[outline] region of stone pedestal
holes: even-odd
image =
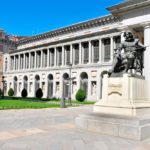
[[[103,84],[102,99],[95,104],[94,107],[94,112],[108,114],[113,114],[127,116],[141,116],[145,115],[150,114],[150,102],[147,97],[146,81],[145,81],[144,77],[139,76],[135,76],[128,74],[124,74],[123,77],[117,77],[109,78],[108,75],[105,75],[103,79]]]
[[[102,95],[102,99],[95,104],[94,107],[94,113],[81,115],[75,119],[76,124],[79,128],[104,134],[106,134],[120,137],[125,138],[137,140],[144,140],[150,138],[150,103],[148,100],[147,95],[146,82],[144,78],[145,77],[131,75],[129,74],[124,74],[123,77],[116,77],[110,78],[106,74],[103,79]]]
[[[125,138],[135,140],[144,140],[150,138],[150,116],[133,117],[114,115],[109,115],[97,113],[92,113],[90,114],[86,114],[80,115],[76,118],[75,122],[78,128],[79,127],[81,129],[90,131],[102,134],[105,134],[122,138]]]

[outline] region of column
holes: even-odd
[[[65,53],[64,46],[63,44],[62,46],[62,66],[64,66]]]
[[[50,51],[48,47],[47,52],[47,67],[49,67],[50,63],[49,65],[50,57]]]
[[[150,89],[150,64],[149,66],[150,62],[150,25],[146,25],[148,26],[145,26],[144,31],[144,45],[147,46],[147,47],[144,53],[144,73],[147,85],[147,91],[149,92],[147,92],[149,100],[150,100],[150,91],[149,93]]]
[[[79,64],[82,64],[82,43],[80,41],[79,46]]]
[[[20,70],[21,61],[20,60],[20,53],[18,56],[18,63],[19,61],[18,66],[18,70]]]
[[[103,40],[99,39],[99,63],[101,63],[102,59],[102,54],[101,56],[102,50],[102,41]]]
[[[23,69],[25,69],[25,52],[23,55]]]
[[[34,55],[35,62],[34,60],[35,65],[34,63],[34,68],[36,68],[37,59],[37,55],[35,50],[35,57]]]
[[[57,55],[56,46],[54,49],[54,65],[56,68],[57,64]]]
[[[28,61],[29,65],[28,63],[28,68],[29,70],[32,62],[31,59],[31,52],[29,52],[29,63]]]
[[[43,66],[43,60],[44,62],[43,57],[43,50],[41,50],[41,63],[40,68],[44,67]]]
[[[91,41],[87,42],[89,43],[89,64],[91,64],[92,52],[92,48]]]
[[[110,45],[111,43],[110,49],[111,47],[110,52],[110,56],[111,54],[110,58],[110,62],[114,61],[113,60],[114,49],[114,45],[113,38],[112,36],[110,39]]]
[[[71,43],[70,48],[70,63],[73,64],[73,55],[72,57],[73,53],[73,47]]]

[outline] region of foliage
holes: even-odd
[[[24,88],[21,93],[21,95],[23,98],[27,97],[28,94],[26,89]]]
[[[41,88],[39,88],[36,92],[36,97],[38,98],[42,98],[43,96],[43,92]]]
[[[45,108],[54,108],[59,107],[59,104],[52,103],[51,105],[50,103],[38,102],[27,101],[19,100],[1,100],[0,103],[0,110],[5,109],[25,109],[30,108],[34,109]]]
[[[8,92],[9,97],[10,96],[13,96],[14,95],[14,91],[11,87]]]
[[[77,91],[75,98],[76,96],[76,100],[81,101],[79,102],[83,102],[85,100],[86,96],[86,94],[84,90],[80,89]]]

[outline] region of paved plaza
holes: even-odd
[[[60,108],[54,109],[22,110],[8,110],[0,111],[0,150],[150,150],[150,140],[145,141],[141,142],[124,139],[119,138],[111,136],[102,135],[95,133],[82,130],[76,128],[74,121],[75,117],[83,113],[88,113],[92,111],[92,106],[82,106],[78,107],[61,109]]]

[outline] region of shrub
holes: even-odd
[[[86,96],[86,94],[84,90],[80,89],[77,91],[75,98],[76,96],[76,100],[81,101],[79,102],[83,102],[85,100]]]
[[[14,91],[11,87],[8,92],[9,97],[10,96],[13,96],[14,95]]]
[[[27,97],[28,94],[26,89],[24,88],[21,93],[21,95],[23,98]]]
[[[3,94],[3,92],[0,88],[0,96],[4,95]]]
[[[43,97],[43,93],[41,88],[39,88],[36,92],[36,97],[38,98],[42,98]]]

